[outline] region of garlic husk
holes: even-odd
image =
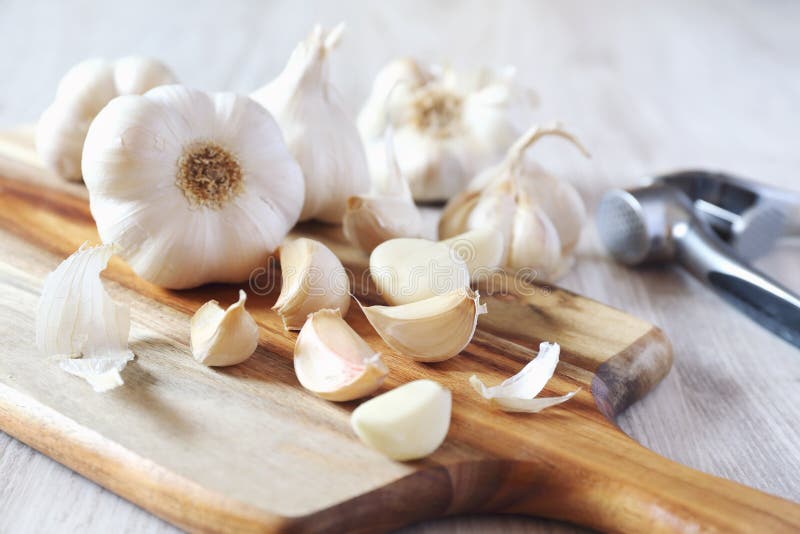
[[[449,430],[452,406],[452,393],[436,382],[429,380],[417,380],[403,385],[367,401],[355,409],[351,416],[351,426],[362,442],[392,459],[399,461],[406,461],[422,458],[434,452],[443,442]]]
[[[520,412],[535,413],[547,408],[564,402],[577,393],[579,389],[559,397],[543,398],[535,398],[542,390],[553,375],[559,360],[560,346],[556,343],[542,342],[540,346],[538,355],[523,367],[521,371],[496,386],[487,387],[477,376],[472,375],[469,380],[473,388],[483,397],[502,410],[512,412]]]
[[[388,346],[400,353],[421,362],[440,362],[456,356],[469,344],[474,334],[479,316],[487,312],[486,306],[479,302],[479,293],[466,287],[446,294],[407,304],[396,306],[361,306],[362,310],[370,323]]]
[[[120,244],[120,254],[140,276],[159,285],[176,289],[194,287],[210,282],[243,282],[274,252],[298,218],[303,200],[303,175],[283,141],[281,131],[268,112],[251,99],[231,93],[207,93],[177,85],[158,87],[141,96],[118,96],[99,113],[88,132],[83,154],[84,177],[89,193],[91,211],[103,241]]]
[[[253,92],[251,96],[274,115],[280,125],[290,151],[301,167],[305,178],[306,194],[300,220],[317,219],[328,223],[341,224],[348,197],[365,193],[370,189],[370,179],[364,149],[354,122],[344,107],[336,90],[329,81],[328,57],[340,39],[344,26],[340,24],[329,32],[317,25],[308,38],[297,45],[284,69],[275,80]]]
[[[297,338],[294,351],[294,367],[297,378],[303,387],[328,400],[340,402],[353,400],[370,395],[381,386],[389,370],[382,360],[380,354],[372,350],[369,346],[342,318],[340,311],[324,309],[309,315]]]
[[[46,355],[67,358],[60,362],[61,369],[85,379],[97,391],[106,391],[124,383],[119,373],[134,356],[128,348],[128,339],[130,327],[130,313],[128,308],[113,301],[106,292],[100,279],[100,273],[105,269],[114,250],[111,244],[89,247],[84,244],[45,278],[36,318],[36,344],[39,351]]]
[[[505,238],[502,232],[492,226],[473,230],[457,235],[442,242],[451,248],[466,264],[473,282],[489,275],[501,266],[505,259]]]
[[[328,247],[318,241],[307,238],[288,239],[280,248],[280,259],[282,278],[281,292],[273,308],[280,316],[286,330],[298,330],[302,328],[309,314],[324,309],[338,309],[342,316],[346,316],[350,305],[350,284],[348,275],[340,261]]]
[[[403,175],[407,177],[414,199],[424,201],[446,200],[462,190],[478,171],[501,157],[503,152],[522,131],[522,125],[536,104],[532,93],[515,82],[513,68],[495,74],[485,69],[475,73],[460,73],[450,68],[424,67],[410,58],[391,61],[377,75],[370,95],[359,116],[359,129],[365,144],[373,180],[379,183],[385,180],[386,169],[382,159],[381,141],[388,123],[396,129],[397,154]]]
[[[190,333],[191,350],[195,360],[208,366],[226,366],[235,365],[248,359],[256,350],[259,337],[259,327],[249,312],[245,309],[246,293],[240,289],[238,301],[224,310],[215,299],[207,302],[196,311],[191,320]]]
[[[47,168],[62,178],[79,181],[81,177],[81,157],[84,143],[90,124],[103,107],[116,96],[128,94],[141,94],[154,87],[175,82],[175,77],[167,67],[157,60],[136,56],[128,56],[113,62],[98,58],[85,60],[72,67],[60,81],[54,101],[43,113],[37,126],[36,135],[37,152]]]
[[[391,133],[386,135],[386,160],[390,168],[385,183],[374,186],[372,194],[352,196],[347,200],[347,209],[343,221],[343,231],[346,238],[353,244],[365,252],[370,253],[380,244],[391,239],[403,237],[419,237],[422,231],[423,222],[421,214],[415,205],[406,181],[400,172],[394,152]]]
[[[377,288],[378,292],[386,302],[392,305],[400,305],[419,301],[433,296],[446,294],[469,286],[470,280],[469,270],[465,262],[446,244],[423,239],[409,238],[397,238],[385,242],[376,247],[370,256],[370,275]]]

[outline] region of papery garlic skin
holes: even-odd
[[[259,328],[251,314],[245,309],[246,293],[240,289],[238,301],[224,310],[215,299],[207,302],[196,311],[191,320],[190,335],[191,349],[194,359],[208,366],[227,366],[239,364],[252,356],[258,346]]]
[[[45,278],[36,316],[36,346],[43,355],[69,357],[59,363],[63,370],[87,380],[97,392],[106,391],[123,383],[119,373],[134,356],[128,348],[128,339],[130,327],[130,309],[113,301],[106,292],[100,279],[100,273],[105,269],[114,249],[111,244],[89,247],[84,244]]]
[[[408,304],[468,287],[470,282],[470,272],[465,262],[445,244],[423,239],[399,238],[387,241],[375,248],[370,256],[370,275],[377,288],[378,292],[386,302],[392,305]]]
[[[248,279],[253,270],[262,266],[297,221],[303,201],[304,186],[302,174],[283,141],[281,131],[268,112],[251,99],[231,93],[207,93],[177,85],[158,87],[141,96],[122,96],[111,101],[98,115],[88,131],[83,154],[84,179],[89,192],[91,211],[103,241],[118,243],[121,255],[140,276],[161,286],[177,289],[195,287],[208,282],[240,282]]]
[[[372,350],[367,344],[342,318],[340,311],[324,309],[309,315],[297,338],[294,351],[294,366],[296,375],[301,385],[324,399],[338,402],[354,400],[370,395],[381,386],[389,370],[382,360],[380,354]]]
[[[317,26],[306,40],[297,45],[284,69],[275,80],[250,95],[272,113],[280,125],[290,151],[301,167],[305,178],[306,194],[300,220],[315,219],[339,225],[345,212],[348,197],[368,192],[370,181],[365,152],[354,122],[344,107],[336,90],[329,81],[328,56],[338,43],[344,28],[341,24],[328,32]]]
[[[478,292],[465,288],[446,294],[407,304],[396,306],[361,306],[362,310],[370,323],[388,346],[401,354],[408,356],[417,361],[428,362],[442,362],[457,355],[471,342],[476,329],[478,317],[487,312],[486,306],[479,301],[480,297]]]
[[[403,385],[363,403],[352,412],[351,424],[357,436],[366,444],[392,459],[399,461],[407,461],[422,458],[434,452],[443,442],[449,430],[452,406],[452,396],[450,391],[432,380],[417,380]]]
[[[280,258],[282,278],[281,292],[273,308],[281,317],[286,330],[299,330],[304,325],[309,314],[324,309],[338,309],[342,316],[346,316],[350,305],[350,284],[348,275],[341,262],[329,248],[320,242],[309,238],[288,239],[280,248]]]
[[[59,83],[54,102],[43,113],[37,126],[36,135],[37,152],[47,168],[62,178],[78,181],[82,178],[81,159],[84,142],[91,122],[104,106],[117,95],[141,94],[156,86],[175,83],[175,78],[169,68],[157,60],[138,56],[128,56],[113,62],[98,58],[82,61],[70,69]]]
[[[413,197],[421,201],[447,200],[463,189],[475,174],[501,157],[504,151],[522,131],[522,124],[527,121],[536,101],[532,93],[515,82],[513,68],[496,74],[485,69],[471,74],[460,73],[450,68],[426,67],[408,58],[391,61],[377,75],[370,95],[359,115],[358,126],[366,147],[371,173],[374,181],[379,183],[385,180],[386,170],[381,147],[387,123],[396,129],[397,154],[402,173],[408,178]]]

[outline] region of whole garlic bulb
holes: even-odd
[[[536,101],[532,93],[515,83],[513,69],[507,69],[497,75],[485,70],[470,74],[459,73],[449,68],[426,68],[411,59],[400,59],[391,62],[383,68],[374,81],[372,91],[358,118],[358,124],[366,149],[373,181],[380,183],[386,180],[386,166],[381,141],[388,123],[395,128],[397,157],[402,174],[407,177],[413,197],[420,201],[446,200],[464,189],[470,179],[482,169],[498,160],[521,131]]]
[[[297,45],[283,71],[272,82],[252,93],[252,98],[268,109],[273,114],[280,125],[290,150],[302,168],[306,184],[306,196],[300,220],[317,219],[329,223],[340,224],[345,211],[348,197],[369,191],[370,182],[364,149],[354,122],[342,104],[338,94],[329,81],[328,55],[338,43],[344,28],[341,24],[329,32],[317,25],[308,38]]]
[[[476,177],[467,190],[452,199],[446,206],[439,224],[440,239],[449,238],[473,229],[493,227],[502,233],[506,247],[503,265],[511,270],[534,269],[539,280],[551,281],[563,274],[572,262],[572,253],[578,242],[586,217],[586,210],[579,194],[570,183],[547,174],[539,166],[525,158],[525,151],[542,137],[553,135],[567,139],[588,157],[588,153],[575,137],[556,125],[545,127],[534,126],[513,144],[502,162],[487,169]]]
[[[90,59],[82,61],[70,69],[60,81],[54,102],[45,110],[38,123],[36,134],[36,145],[38,153],[47,168],[63,178],[77,181],[81,179],[81,157],[85,138],[91,122],[103,107],[116,96],[143,93],[156,86],[175,83],[175,77],[163,63],[146,57],[128,56],[112,62],[104,59]]]
[[[114,99],[96,116],[86,139],[82,163],[93,216],[103,241],[117,243],[122,256],[141,277],[168,288],[189,288],[209,282],[243,282],[275,250],[297,220],[303,201],[304,184],[301,170],[288,151],[279,128],[268,112],[248,97],[227,93],[211,94],[177,85],[158,87],[141,96],[124,96]]]

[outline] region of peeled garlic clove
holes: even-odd
[[[287,330],[299,330],[304,324],[309,314],[324,309],[339,309],[343,317],[347,314],[350,304],[350,285],[348,275],[340,261],[330,249],[318,241],[306,238],[300,238],[286,241],[280,248],[280,259],[282,278],[281,292],[273,308],[280,315]]]
[[[544,281],[551,281],[562,265],[561,244],[556,229],[541,208],[532,205],[526,200],[522,198],[515,212],[513,223],[512,238],[509,245],[507,265],[511,270],[531,270],[535,272],[526,273],[526,277]]]
[[[348,401],[364,397],[376,391],[382,384],[389,371],[379,355],[343,320],[339,311],[326,309],[310,314],[298,336],[294,351],[294,366],[297,377],[302,386],[325,399],[333,401]]]
[[[235,365],[244,361],[252,355],[257,348],[259,335],[258,325],[250,314],[245,308],[246,296],[245,291],[239,290],[239,300],[226,309],[221,308],[216,300],[212,300],[201,306],[193,316],[191,322],[191,348],[194,358],[199,362],[209,366],[226,366]]]
[[[379,293],[389,304],[398,305],[416,302],[433,296],[446,294],[455,290],[468,287],[470,279],[466,263],[445,244],[422,239],[406,238],[388,240],[375,248],[370,256],[370,275],[377,287]]]
[[[505,238],[499,230],[490,227],[468,231],[441,242],[450,247],[466,263],[473,281],[501,266],[505,257]]]
[[[486,306],[479,302],[479,293],[468,288],[453,291],[449,294],[432,297],[421,301],[397,306],[361,306],[362,310],[369,321],[381,337],[392,349],[417,361],[430,362],[440,362],[456,356],[470,343],[476,329],[478,316],[487,312]]]
[[[542,390],[553,375],[559,360],[560,346],[555,343],[542,342],[540,346],[538,355],[532,360],[518,373],[496,386],[488,387],[473,374],[470,378],[469,382],[480,395],[502,410],[512,412],[519,412],[536,413],[546,408],[564,402],[576,394],[580,389],[558,397],[546,398],[535,398]]]
[[[407,461],[424,457],[434,452],[443,442],[449,429],[452,404],[451,392],[432,380],[418,380],[403,385],[363,403],[352,412],[351,424],[358,437],[366,444],[392,459],[400,461]]]

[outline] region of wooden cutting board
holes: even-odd
[[[391,372],[383,391],[420,377],[435,379],[453,391],[453,418],[445,444],[431,456],[418,462],[394,463],[360,443],[349,427],[349,415],[358,403],[330,403],[303,391],[295,378],[291,362],[295,334],[286,333],[270,308],[278,291],[248,298],[248,307],[261,325],[261,343],[254,357],[237,367],[211,370],[192,360],[188,347],[188,317],[211,297],[227,305],[235,299],[238,287],[218,285],[180,292],[161,289],[140,279],[116,258],[104,275],[113,298],[132,307],[131,347],[137,358],[122,372],[126,385],[106,394],[95,394],[83,381],[63,373],[53,361],[37,353],[34,344],[34,312],[43,277],[84,241],[98,242],[83,185],[60,182],[42,169],[32,147],[30,128],[0,134],[0,429],[177,526],[196,531],[383,531],[428,518],[462,513],[507,512],[557,518],[600,529],[620,531],[786,531],[800,529],[800,506],[668,461],[638,445],[614,426],[613,417],[655,387],[671,367],[670,344],[658,328],[617,310],[557,288],[535,286],[523,296],[484,296],[490,313],[482,317],[474,340],[460,356],[439,364],[417,364],[387,349],[356,307],[347,320],[375,348],[385,353]],[[572,400],[540,414],[507,414],[493,410],[469,387],[468,378],[473,372],[491,385],[517,372],[532,356],[541,339],[562,344],[562,361],[543,395],[558,395],[583,387]],[[360,278],[368,258],[346,244],[337,227],[303,226],[298,232],[324,240]],[[354,290],[368,293],[368,283]]]

